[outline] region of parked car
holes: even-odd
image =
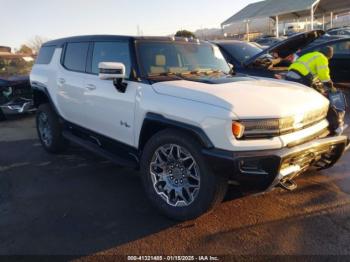
[[[330,66],[332,80],[336,83],[350,83],[350,37],[345,38],[340,38],[334,39],[330,41],[320,41],[316,40],[304,49],[297,53],[297,56],[300,56],[309,52],[322,50],[321,49],[326,46],[332,46],[334,51],[334,56],[329,62],[329,68]]]
[[[326,35],[333,36],[345,36],[350,37],[350,27],[341,27],[337,28],[335,28],[329,29],[327,32],[326,30]]]
[[[3,78],[0,78],[0,120],[6,119],[6,116],[16,114],[21,114],[30,112],[34,110],[32,98],[32,92],[28,75],[23,77],[12,77],[7,79]]]
[[[316,30],[305,33],[300,33],[289,38],[269,48],[264,50],[247,42],[224,40],[213,42],[218,45],[229,63],[233,65],[235,72],[255,76],[274,78],[276,73],[282,73],[287,71],[291,62],[295,60],[297,56],[309,51],[315,50],[327,45],[333,46],[335,51],[335,56],[330,62],[330,66],[332,73],[332,78],[335,83],[339,83],[345,81],[350,82],[348,67],[350,61],[346,51],[342,51],[339,49],[341,45],[348,43],[348,38],[330,37],[323,37],[324,33],[322,30]],[[283,59],[281,62],[274,63],[274,59],[273,54],[278,54],[279,57]]]
[[[225,58],[233,67],[234,72],[238,74],[248,74],[246,75],[274,78],[274,76],[277,72],[280,67],[273,67],[273,56],[267,51],[271,48],[264,49],[258,46],[253,43],[235,40],[219,40],[219,41],[212,42],[218,45]],[[284,66],[281,70],[287,70]]]
[[[284,40],[283,38],[279,38],[272,36],[265,36],[263,37],[258,38],[253,42],[255,42],[261,45],[261,46],[268,47],[269,47],[278,43]]]
[[[323,169],[330,168],[339,160],[349,142],[346,136],[329,136],[327,116],[329,101],[312,89],[308,89],[296,83],[276,80],[233,76],[229,67],[218,47],[207,42],[178,38],[158,37],[82,36],[51,41],[43,45],[30,76],[34,94],[34,104],[38,108],[36,119],[38,134],[42,145],[49,153],[58,153],[65,149],[70,141],[119,164],[140,170],[146,194],[152,203],[164,214],[174,219],[183,220],[192,219],[210,210],[223,200],[229,180],[241,185],[248,185],[252,191],[269,191],[279,185],[290,190],[295,188],[294,178],[312,167]]]

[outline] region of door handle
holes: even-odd
[[[96,86],[92,84],[89,84],[85,87],[89,90],[92,91],[96,89]]]
[[[63,78],[59,78],[58,81],[60,84],[65,84],[66,80]]]

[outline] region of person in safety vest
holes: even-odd
[[[329,124],[329,129],[332,135],[335,134],[342,134],[347,127],[344,121],[345,120],[346,106],[346,101],[344,95],[335,88],[331,79],[329,65],[329,61],[333,56],[333,48],[328,46],[318,51],[316,51],[305,54],[298,58],[290,67],[285,79],[291,81],[298,82],[310,87],[314,88],[329,99],[330,105],[327,117]]]
[[[333,56],[333,47],[327,46],[320,50],[321,51],[316,51],[305,54],[300,57],[289,67],[288,72],[286,76],[286,80],[297,82],[301,83],[310,87],[312,87],[314,82],[317,80],[321,81],[325,87],[328,87],[331,91],[335,91],[332,80],[331,79],[329,65],[329,61]]]

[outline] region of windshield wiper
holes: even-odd
[[[167,77],[178,80],[181,79],[182,79],[178,74],[167,72],[165,72],[163,73],[150,74],[149,73],[148,78],[154,79],[155,78],[162,78]]]

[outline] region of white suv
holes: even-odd
[[[152,203],[169,217],[180,220],[192,219],[206,212],[222,201],[229,181],[246,186],[255,191],[268,191],[279,185],[290,190],[296,186],[291,180],[311,167],[328,168],[335,164],[345,150],[348,140],[346,136],[329,137],[327,117],[329,103],[325,98],[312,89],[295,83],[268,79],[232,75],[232,71],[217,47],[209,43],[181,38],[108,36],[82,36],[51,41],[43,45],[30,76],[37,113],[37,127],[40,140],[47,151],[54,153],[61,152],[71,141],[120,164],[141,170],[145,190]]]

